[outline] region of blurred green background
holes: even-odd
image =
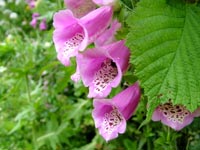
[[[56,52],[52,40],[52,34],[53,30],[52,21],[53,14],[58,11],[65,8],[63,0],[41,0],[37,1],[37,5],[34,9],[30,9],[25,0],[0,0],[0,150],[161,150],[186,150],[200,150],[200,119],[196,117],[192,124],[179,132],[176,132],[158,122],[145,122],[146,114],[146,98],[142,97],[141,101],[134,116],[128,121],[126,133],[120,136],[116,139],[106,143],[95,128],[91,113],[93,108],[92,103],[92,99],[87,98],[88,89],[84,87],[81,81],[75,84],[70,80],[70,76],[75,72],[75,62],[69,67],[65,67],[56,59]],[[29,24],[32,19],[31,15],[35,12],[41,13],[39,19],[47,18],[47,30],[41,31],[38,27],[34,28]],[[122,7],[119,14],[128,16],[129,11],[134,8],[127,5],[129,4],[136,4],[137,0],[127,1],[121,1]],[[129,71],[123,78],[122,86],[113,90],[110,96],[111,97],[120,91],[124,84],[132,80],[131,71]]]

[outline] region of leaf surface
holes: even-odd
[[[130,32],[127,37],[127,41],[126,45],[131,49],[131,63],[136,67],[135,72],[140,82],[140,84],[144,89],[144,93],[148,98],[148,120],[156,107],[160,104],[170,101],[174,104],[181,104],[187,107],[191,111],[193,111],[200,106],[200,8],[196,5],[187,3],[182,0],[173,1],[171,0],[142,0],[138,5],[135,11],[129,16],[128,21],[129,26],[131,27]]]

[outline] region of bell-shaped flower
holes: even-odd
[[[117,87],[119,84],[121,80],[123,73],[126,71],[127,67],[128,69],[130,52],[128,48],[124,45],[124,41],[123,40],[108,45],[87,50],[77,56],[77,64],[79,68],[80,75],[84,85],[89,88],[89,92],[88,97],[91,98],[91,97],[100,98],[106,97],[111,91],[112,87]]]
[[[30,25],[34,28],[36,28],[38,19],[37,18],[33,18],[30,23]]]
[[[44,18],[40,23],[39,27],[41,31],[42,30],[46,30],[47,29],[46,18]]]
[[[111,140],[118,137],[118,133],[124,133],[126,129],[126,120],[128,120],[132,115],[136,109],[140,98],[140,89],[138,83],[135,83],[135,84],[129,87],[121,92],[111,99],[94,99],[93,103],[94,107],[94,109],[92,113],[92,117],[93,117],[95,123],[95,127],[98,128],[100,135],[107,141]]]
[[[77,0],[79,1],[73,0],[64,0],[64,2],[67,8],[71,10],[73,12],[74,16],[79,18],[85,15],[91,11],[95,9],[96,9],[96,4],[91,0]]]
[[[118,0],[94,0],[92,1],[98,5],[102,5],[100,6],[105,5],[114,5],[114,3]]]
[[[34,8],[36,4],[36,0],[26,0],[26,2],[30,8],[31,9],[33,9]]]
[[[181,105],[174,105],[170,102],[163,104],[158,106],[154,112],[152,118],[153,121],[160,121],[164,124],[172,128],[177,131],[180,130],[191,123],[193,122],[194,117],[200,116],[200,109],[198,109],[194,112],[192,113],[188,110],[187,110],[185,106]]]
[[[76,56],[77,55],[79,50],[82,51],[100,35],[109,25],[111,21],[112,17],[112,8],[109,6],[104,6],[92,11],[85,16],[79,19],[79,18],[74,17],[73,13],[69,10],[62,10],[56,13],[55,14],[53,18],[53,24],[55,29],[53,35],[53,39],[57,53],[58,53],[57,56],[60,61],[66,66],[70,66],[70,57]]]
[[[30,25],[34,28],[36,28],[38,19],[39,15],[40,17],[39,13],[33,13],[32,15],[32,19],[30,23]]]
[[[111,25],[109,29],[108,29],[97,38],[94,43],[95,43],[95,46],[98,47],[109,44],[117,40],[115,38],[116,31],[120,29],[121,28],[121,24],[116,20],[114,20]]]

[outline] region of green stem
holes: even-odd
[[[26,77],[26,81],[27,95],[27,99],[29,103],[31,102],[31,98],[30,89],[29,83],[28,74],[26,72],[25,79]]]
[[[167,127],[167,143],[170,143],[170,127]]]
[[[28,75],[26,72],[25,79],[26,77],[26,81],[27,95],[28,103],[31,104],[32,108],[33,107],[35,106],[32,106],[31,102],[32,102],[31,98],[30,87],[29,82]],[[37,150],[37,148],[38,150],[36,141],[35,128],[35,124],[34,119],[31,123],[33,124],[31,124],[32,128],[32,132],[31,130],[32,134],[32,142],[34,146],[34,149]]]

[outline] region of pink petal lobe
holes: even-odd
[[[107,45],[111,43],[116,41],[115,36],[116,32],[121,26],[121,24],[116,20],[115,19],[112,23],[110,28],[108,29],[95,40],[95,46],[98,47],[105,45]]]
[[[87,31],[87,33],[89,38],[89,42],[93,42],[99,35],[105,31],[105,30],[109,25],[111,21],[113,13],[112,8],[113,7],[107,6],[103,6],[105,7],[101,7],[89,13],[85,16],[80,19],[80,24],[82,24],[85,28]]]
[[[131,86],[129,86],[129,87],[118,94],[113,98],[113,103],[117,106],[119,110],[123,115],[126,120],[127,120],[131,117],[133,113],[136,109],[140,99],[141,94],[140,93],[140,88],[137,82]]]

